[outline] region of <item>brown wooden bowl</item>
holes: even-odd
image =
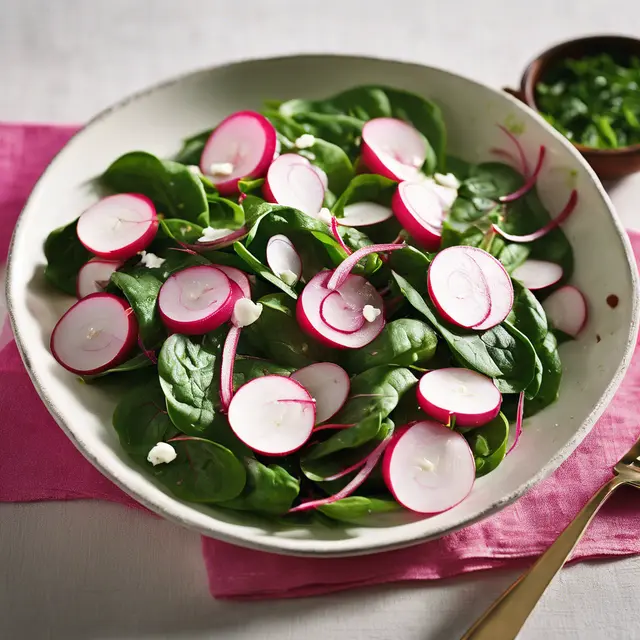
[[[542,80],[548,71],[567,58],[578,58],[601,53],[610,53],[614,58],[625,59],[632,55],[640,56],[640,40],[628,37],[610,35],[585,37],[561,43],[545,51],[529,64],[522,76],[519,90],[505,88],[506,91],[518,98],[534,110],[539,111],[535,101],[535,88],[538,82]],[[576,147],[602,180],[618,179],[640,170],[640,143],[619,149],[595,149],[574,143]]]

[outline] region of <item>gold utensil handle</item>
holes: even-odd
[[[619,476],[615,476],[602,486],[551,546],[536,562],[531,568],[505,591],[466,633],[461,640],[514,640],[530,614],[554,577],[562,567],[600,507],[617,487],[626,483]]]

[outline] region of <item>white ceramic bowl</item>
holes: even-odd
[[[629,362],[638,329],[637,272],[627,238],[598,179],[575,149],[533,112],[508,95],[450,73],[428,67],[360,57],[302,56],[237,63],[194,73],[133,96],[100,114],[72,139],[46,170],[30,197],[15,230],[8,269],[8,303],[16,339],[33,382],[57,422],[88,460],[129,494],[160,515],[212,537],[250,547],[286,554],[326,556],[362,554],[404,546],[447,534],[502,509],[558,467],[586,435],[609,402]],[[496,471],[478,480],[470,496],[455,508],[434,517],[397,516],[378,527],[302,528],[267,525],[252,516],[181,502],[130,461],[120,447],[110,421],[116,399],[99,388],[82,384],[56,364],[47,347],[51,330],[64,309],[73,301],[43,286],[43,243],[50,230],[73,219],[97,198],[88,183],[121,153],[141,148],[166,157],[177,151],[183,138],[210,127],[235,110],[259,108],[265,99],[320,98],[349,87],[367,83],[380,83],[407,89],[431,98],[442,107],[449,135],[448,150],[471,161],[489,160],[491,147],[507,145],[495,123],[519,124],[524,130],[522,138],[529,157],[535,157],[539,143],[547,145],[547,165],[539,181],[541,195],[552,212],[561,210],[573,183],[579,191],[580,204],[565,226],[576,258],[574,283],[584,291],[591,307],[589,325],[578,341],[561,346],[564,374],[560,401],[527,422],[521,442]],[[617,294],[621,303],[613,310],[605,303],[608,294]]]

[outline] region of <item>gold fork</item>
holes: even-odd
[[[551,581],[562,567],[580,539],[596,513],[612,493],[620,486],[627,484],[640,488],[640,438],[634,445],[613,468],[614,476],[599,489],[552,545],[536,562],[532,567],[506,590],[465,634],[461,640],[512,640],[516,637]]]

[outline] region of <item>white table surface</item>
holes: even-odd
[[[365,53],[441,66],[496,86],[515,85],[525,64],[537,52],[555,41],[589,33],[622,32],[640,37],[640,2],[636,0],[392,0],[326,0],[322,2],[267,0],[0,0],[0,120],[81,122],[124,95],[190,69],[242,58],[301,52]],[[404,640],[455,639],[516,576],[514,571],[496,571],[418,585],[392,585],[303,600],[243,604],[214,601],[208,594],[198,535],[116,505],[99,503],[0,504],[0,638],[126,639],[130,638],[321,639]],[[640,637],[640,559],[584,563],[562,571],[522,631],[523,639],[622,640]],[[640,227],[640,174],[612,188],[614,200],[627,226]]]

